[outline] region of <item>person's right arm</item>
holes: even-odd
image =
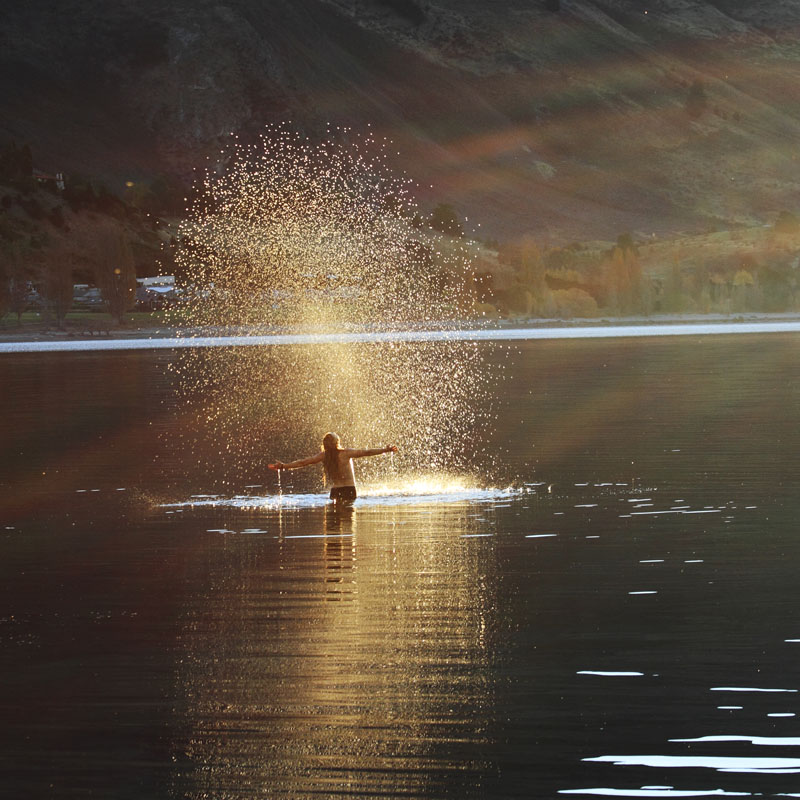
[[[275,470],[294,469],[303,467],[321,462],[323,460],[324,452],[320,450],[320,452],[307,458],[301,459],[286,463],[279,461],[268,464],[268,467]]]

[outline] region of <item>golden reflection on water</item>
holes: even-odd
[[[333,793],[429,792],[463,783],[466,792],[475,791],[486,768],[480,752],[491,736],[492,680],[492,632],[497,611],[493,587],[494,543],[490,538],[464,540],[460,534],[471,529],[476,507],[467,503],[447,508],[433,505],[336,510],[331,507],[281,513],[279,536],[220,537],[212,541],[221,543],[206,554],[207,590],[186,613],[179,690],[185,701],[186,737],[174,742],[177,760],[176,787],[188,797],[225,797],[228,793],[299,796]],[[277,511],[263,525],[271,531],[279,521]]]

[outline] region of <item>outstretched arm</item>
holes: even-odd
[[[370,449],[344,449],[344,453],[350,458],[358,458],[377,455],[392,452],[397,452],[398,448],[395,446],[386,446],[386,447]]]
[[[286,463],[278,461],[268,464],[268,468],[275,470],[284,470],[300,468],[317,463],[322,462],[324,453],[321,451],[313,456]]]

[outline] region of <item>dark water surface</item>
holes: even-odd
[[[235,448],[214,463],[176,444],[200,424],[176,401],[167,367],[171,352],[12,354],[1,356],[0,576],[0,795],[17,798],[526,797],[800,796],[800,619],[798,462],[800,458],[800,335],[766,335],[522,342],[493,354],[511,366],[496,399],[499,417],[486,444],[498,462],[486,479],[466,476],[458,492],[435,485],[411,488],[412,477],[394,477],[401,488],[363,497],[351,513],[335,514],[298,474],[277,503],[275,478],[258,465],[237,466]],[[277,434],[265,450],[285,457],[299,455]]]

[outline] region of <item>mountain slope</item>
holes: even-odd
[[[450,201],[489,235],[504,237],[526,232],[557,242],[573,238],[612,237],[626,229],[642,235],[766,221],[799,203],[796,143],[800,132],[800,85],[796,80],[800,47],[800,2],[756,4],[732,0],[660,0],[646,5],[629,0],[561,2],[557,14],[546,1],[426,0],[230,0],[224,5],[206,0],[176,0],[165,6],[152,0],[50,2],[33,0],[9,10],[0,37],[0,135],[31,143],[42,167],[100,174],[114,187],[163,171],[188,175],[234,131],[247,139],[270,122],[287,120],[315,136],[329,123],[373,127],[397,142],[398,163],[421,181],[424,202]],[[696,82],[702,82],[700,107],[688,112],[687,101]]]

